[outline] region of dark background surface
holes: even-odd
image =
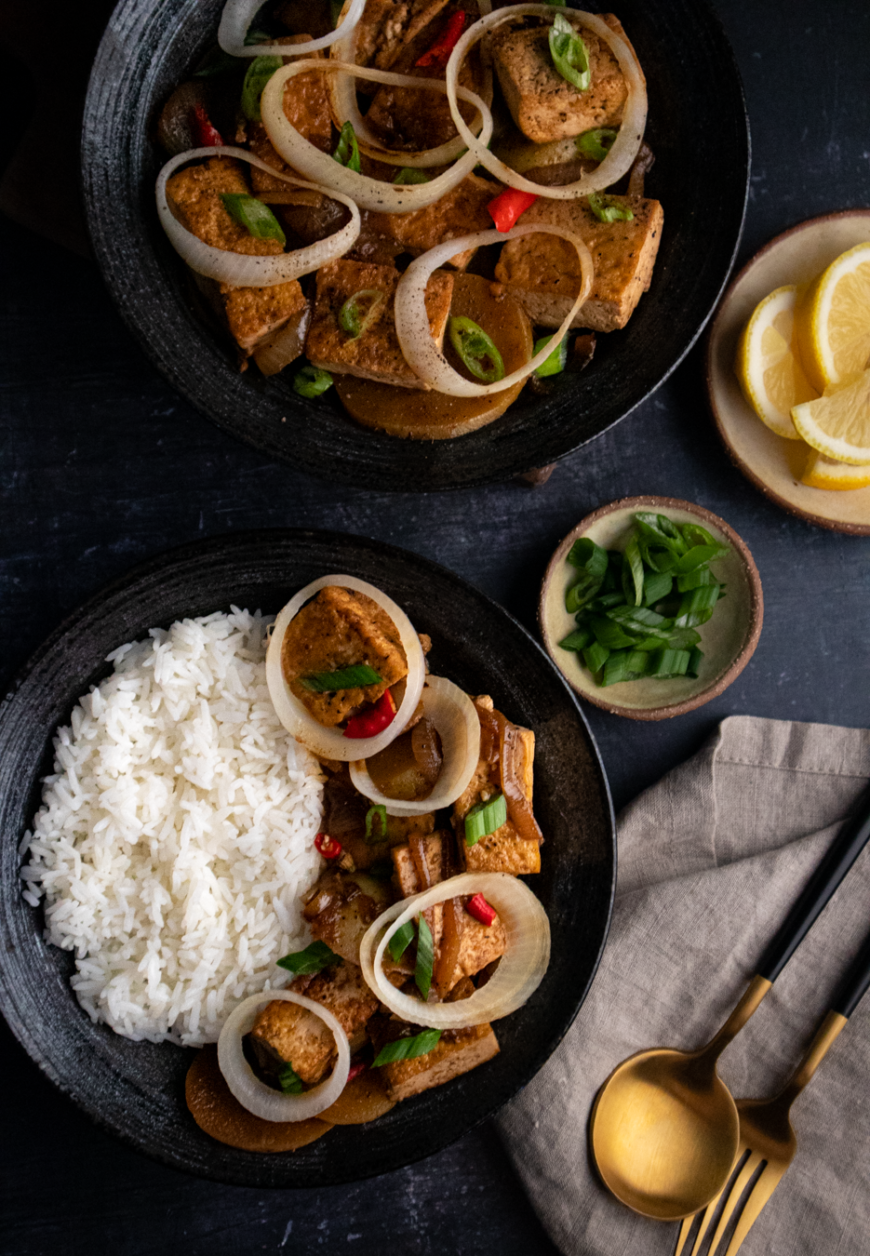
[[[699,347],[655,396],[603,437],[560,464],[546,486],[535,491],[516,485],[434,496],[358,492],[294,473],[225,436],[174,395],[144,359],[111,305],[93,263],[43,238],[42,231],[76,243],[76,218],[59,194],[74,165],[60,141],[74,132],[85,59],[67,56],[76,39],[62,25],[75,20],[82,44],[100,26],[95,2],[84,17],[57,9],[58,32],[41,70],[70,76],[63,109],[49,120],[62,152],[55,163],[47,147],[30,178],[42,196],[40,212],[10,209],[30,227],[1,219],[0,392],[0,679],[5,679],[76,604],[141,560],[194,538],[269,525],[322,527],[382,538],[445,563],[501,602],[532,630],[539,579],[558,540],[589,510],[618,496],[658,492],[697,501],[729,520],[753,550],[765,589],[765,626],[757,652],[741,678],[715,702],[673,722],[637,724],[586,708],[619,807],[696,749],[722,716],[735,712],[866,727],[870,689],[870,541],[816,529],[777,510],[730,466],[714,433],[706,403]],[[0,1025],[0,1075],[3,1079],[3,1159],[0,1252],[17,1256],[172,1253],[223,1256],[262,1251],[287,1255],[339,1248],[359,1255],[499,1252],[503,1256],[552,1256],[553,1249],[518,1184],[493,1128],[481,1127],[435,1158],[357,1187],[269,1193],[196,1181],[152,1163],[99,1132],[54,1090]],[[870,139],[866,52],[870,42],[870,12],[864,0],[838,0],[825,7],[805,1],[715,0],[743,75],[752,129],[754,168],[740,264],[777,232],[818,213],[870,204]],[[6,159],[38,89],[15,58],[0,59]],[[4,6],[0,27],[17,27],[19,6]],[[12,160],[13,192],[22,204],[22,169]],[[20,46],[22,30],[13,28],[7,45]]]

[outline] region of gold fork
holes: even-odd
[[[849,971],[832,1009],[828,1012],[807,1051],[783,1089],[776,1097],[766,1100],[737,1100],[740,1129],[740,1145],[732,1173],[740,1166],[728,1193],[707,1256],[713,1256],[752,1179],[761,1170],[745,1203],[725,1255],[735,1256],[754,1223],[789,1166],[797,1149],[796,1138],[789,1119],[791,1106],[808,1083],[870,984],[870,940],[869,936]],[[709,1204],[703,1214],[691,1256],[699,1256],[703,1242],[727,1189],[727,1184],[725,1189]],[[680,1229],[675,1256],[681,1256],[698,1214],[685,1218]]]

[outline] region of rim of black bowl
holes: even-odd
[[[56,629],[11,679],[0,705],[0,873],[5,890],[0,918],[0,1007],[14,1035],[45,1075],[102,1129],[162,1163],[198,1176],[233,1184],[283,1188],[339,1184],[394,1170],[441,1151],[491,1115],[529,1082],[566,1035],[594,980],[609,930],[616,878],[616,835],[611,796],[599,752],[583,710],[544,650],[506,610],[448,568],[396,547],[349,534],[297,529],[270,529],[186,544],[142,563],[94,594]],[[72,957],[43,941],[43,909],[28,906],[18,891],[19,839],[38,805],[40,780],[51,769],[53,733],[83,692],[112,669],[101,661],[109,650],[158,624],[257,596],[281,595],[309,579],[292,574],[292,557],[297,556],[296,572],[351,569],[401,595],[425,578],[426,586],[412,594],[419,599],[447,593],[469,612],[476,607],[488,628],[461,639],[458,668],[473,666],[491,639],[489,624],[498,624],[521,652],[529,672],[505,686],[548,686],[555,724],[560,711],[586,761],[590,794],[598,808],[593,822],[576,825],[576,809],[562,796],[558,815],[574,817],[571,842],[545,864],[538,884],[550,910],[556,962],[527,1006],[501,1023],[504,1052],[489,1063],[489,1076],[473,1072],[395,1109],[372,1126],[342,1128],[340,1146],[332,1135],[296,1152],[268,1155],[239,1151],[207,1138],[187,1116],[182,1093],[192,1052],[166,1044],[132,1043],[86,1017],[69,986]],[[589,856],[583,867],[584,882],[596,884],[594,902],[584,904],[584,918],[594,916],[596,936],[585,975],[578,982],[568,938],[579,938],[583,925],[577,907],[557,897],[579,851]],[[567,770],[567,762],[547,763],[545,751],[541,784]],[[444,645],[465,628],[432,624],[434,634],[446,633]],[[38,974],[39,1001],[26,981]],[[88,644],[77,662],[74,653],[85,637]]]
[[[292,391],[288,371],[267,380],[254,367],[240,374],[232,345],[206,322],[190,293],[184,266],[164,237],[154,207],[153,182],[163,161],[153,137],[158,109],[213,40],[222,0],[120,0],[109,20],[91,72],[83,118],[82,187],[89,230],[100,269],[118,309],[151,361],[178,392],[222,429],[278,461],[317,476],[380,491],[439,491],[494,483],[561,460],[623,419],[665,381],[698,339],[727,282],[739,246],[749,187],[750,136],[745,100],[737,64],[720,19],[705,0],[624,0],[619,15],[637,48],[648,79],[650,118],[647,134],[657,160],[646,184],[650,195],[662,199],[666,223],[651,286],[624,330],[599,336],[596,358],[583,374],[558,377],[549,398],[535,398],[526,390],[502,418],[472,434],[446,441],[410,441],[363,428],[347,418],[334,395],[307,402]]]

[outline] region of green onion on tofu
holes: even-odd
[[[275,239],[282,245],[286,244],[286,236],[270,208],[260,200],[246,193],[221,193],[220,198],[224,206],[236,222],[245,228],[252,237],[260,239]]]
[[[290,1063],[286,1063],[281,1069],[278,1074],[278,1079],[279,1085],[283,1093],[288,1094],[299,1094],[303,1093],[303,1084],[301,1079],[295,1071]]]
[[[275,55],[263,55],[255,58],[249,65],[244,78],[241,97],[242,112],[247,119],[254,122],[261,122],[260,102],[263,90],[271,77],[283,64],[282,57]]]
[[[424,1001],[428,999],[432,980],[434,964],[434,939],[428,924],[422,914],[418,917],[417,940],[417,954],[415,968],[415,983]]]
[[[483,801],[472,807],[465,818],[464,827],[465,843],[467,847],[473,846],[482,838],[494,832],[507,822],[507,805],[504,793],[498,793],[491,798]]]
[[[561,14],[557,14],[550,29],[549,36],[549,47],[553,65],[560,76],[580,91],[587,91],[591,84],[591,70],[588,51],[584,42],[569,20]]]
[[[351,339],[359,338],[370,327],[386,300],[384,290],[371,288],[360,290],[347,299],[341,307],[338,318],[339,327],[348,334]]]
[[[634,217],[633,212],[629,207],[618,204],[614,198],[598,193],[590,193],[587,198],[588,206],[597,219],[605,223],[611,223],[617,221],[631,221]]]
[[[380,1050],[373,1062],[373,1067],[379,1067],[385,1064],[401,1060],[410,1059],[426,1054],[436,1046],[441,1036],[441,1031],[436,1029],[426,1029],[412,1037],[399,1039],[388,1043]]]
[[[343,124],[340,133],[339,140],[333,155],[334,161],[357,173],[361,173],[361,163],[359,147],[352,122],[348,121]]]
[[[332,951],[330,947],[321,941],[314,941],[302,951],[291,953],[277,961],[277,965],[281,967],[295,975],[313,975],[332,965],[342,963],[341,957]]]
[[[381,683],[383,678],[372,668],[366,664],[361,664],[330,672],[319,672],[300,677],[300,683],[311,692],[320,693],[327,693]]]

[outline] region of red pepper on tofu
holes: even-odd
[[[351,1065],[348,1073],[347,1084],[353,1081],[360,1075],[367,1070],[368,1066],[365,1062],[359,1062]]]
[[[350,717],[344,730],[344,737],[355,739],[361,739],[374,736],[390,725],[395,717],[396,713],[396,707],[390,691],[386,690],[382,696],[374,705],[367,708],[358,714]]]
[[[314,845],[323,858],[327,860],[331,860],[337,858],[341,855],[343,849],[342,844],[327,834],[321,832],[316,835]]]
[[[462,34],[465,27],[467,16],[465,12],[459,11],[452,15],[441,35],[432,45],[414,64],[418,67],[442,68],[446,65],[452,51]]]
[[[509,187],[490,202],[487,207],[497,229],[501,232],[508,232],[516,223],[518,218],[538,199],[538,195],[521,190]]]
[[[213,125],[204,107],[200,102],[191,107],[191,123],[196,147],[224,146],[224,142],[220,134]]]
[[[466,910],[471,916],[482,924],[487,927],[491,926],[495,920],[497,915],[496,911],[490,906],[482,894],[478,893],[471,898],[466,905]]]

